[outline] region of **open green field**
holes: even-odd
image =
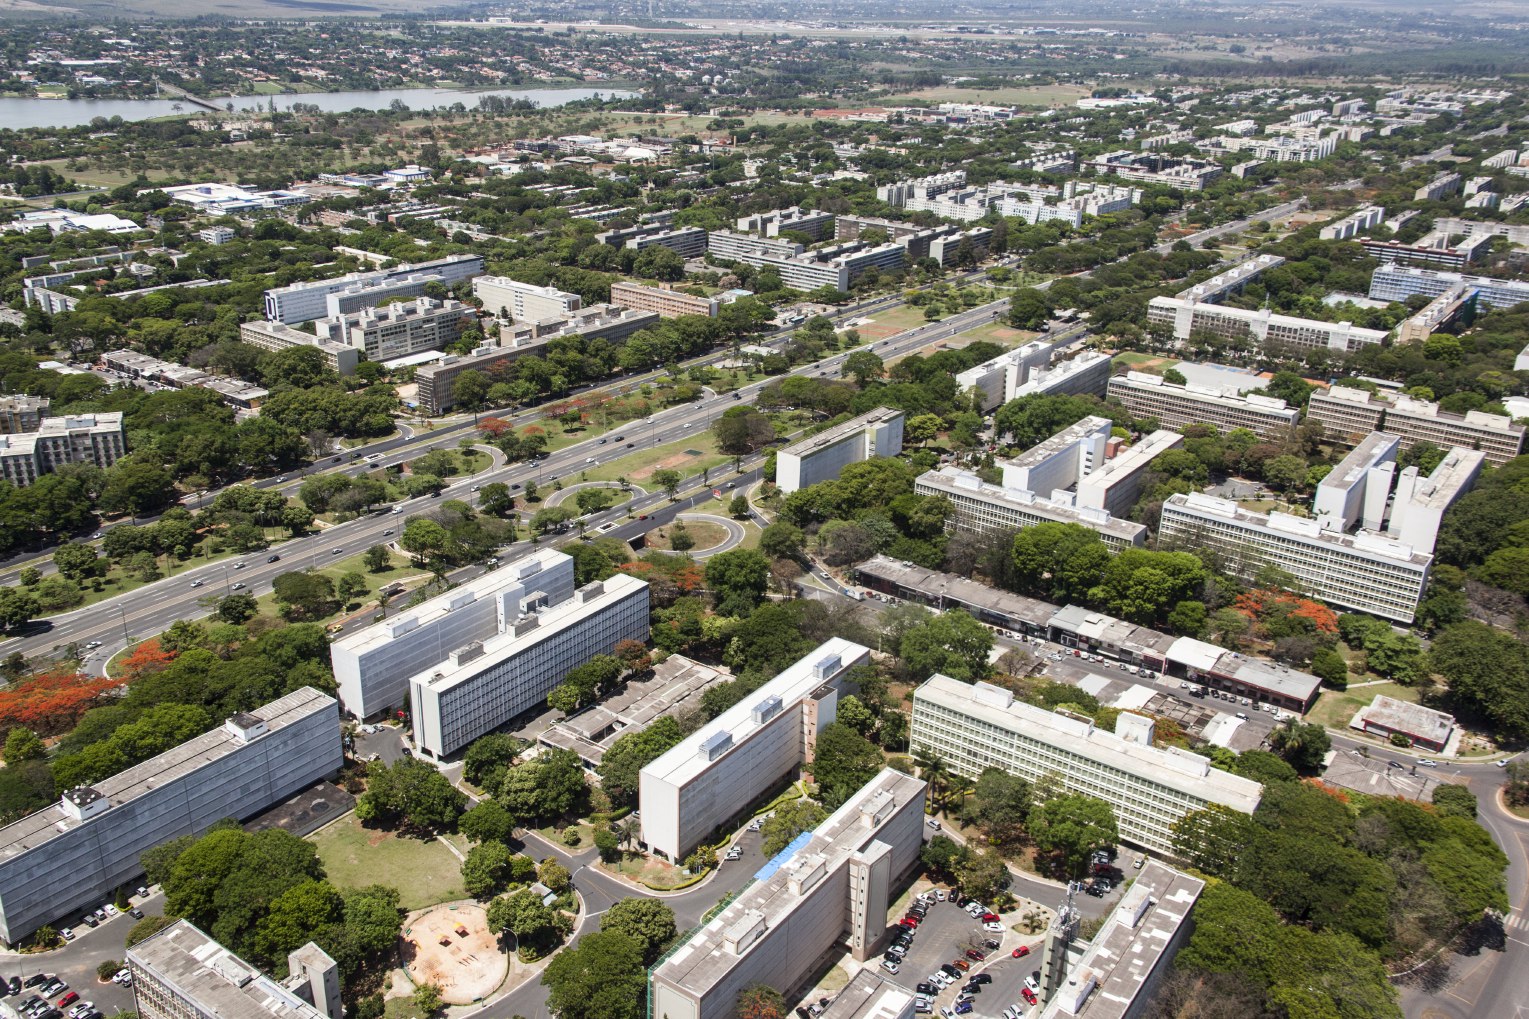
[[[1419,699],[1418,690],[1389,682],[1352,688],[1345,691],[1324,691],[1307,716],[1307,721],[1314,722],[1338,729],[1345,729],[1356,711],[1372,702],[1375,696],[1383,695],[1411,703],[1417,703]]]
[[[935,103],[948,102],[995,105],[1013,105],[1043,107],[1071,106],[1080,98],[1087,97],[1091,91],[1088,87],[1061,84],[1040,86],[1025,86],[988,89],[964,88],[953,86],[931,88],[889,97],[885,101],[890,104],[902,101]]]
[[[651,476],[655,470],[672,469],[687,477],[706,468],[714,468],[732,462],[732,457],[718,452],[713,434],[707,429],[689,437],[649,449],[635,451],[627,455],[600,463],[569,477],[564,481],[615,481],[623,477],[646,488],[652,488]]]
[[[854,326],[864,341],[879,341],[898,333],[925,324],[926,320],[922,309],[900,304],[897,308],[873,314],[870,323]]]
[[[399,890],[402,908],[413,911],[433,904],[466,898],[460,875],[460,862],[448,848],[436,840],[427,841],[400,836],[390,832],[364,828],[352,812],[311,836],[329,879],[342,890],[381,884]]]
[[[1133,370],[1155,374],[1161,374],[1164,370],[1177,364],[1178,359],[1151,354],[1136,352],[1122,352],[1113,356],[1112,360],[1115,367],[1123,367]]]
[[[958,334],[952,340],[959,340],[968,343],[979,341],[988,341],[1008,347],[1015,347],[1031,341],[1041,334],[1032,331],[1017,329],[999,322],[994,322]]]

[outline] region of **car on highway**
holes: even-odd
[[[204,586],[205,581],[200,579],[192,582],[190,586],[194,589]]]
[[[597,462],[595,457],[588,457],[585,461],[586,464],[594,464]]]
[[[636,447],[634,442],[627,442],[625,448],[631,449]]]
[[[613,442],[619,442],[623,441],[624,437],[623,435],[617,435],[611,438]]]
[[[102,641],[91,641],[83,645],[88,649],[92,649],[97,648],[102,646]]]
[[[606,444],[608,440],[602,437],[603,438],[598,439],[597,444],[602,445]]]
[[[240,561],[234,564],[233,569],[237,570],[241,570],[247,567],[248,563]]]
[[[244,590],[247,586],[244,582],[240,582],[232,585],[230,590],[237,591]]]
[[[344,550],[340,547],[336,547],[331,549],[331,556],[342,554]]]
[[[391,536],[396,532],[391,528],[383,531],[383,536]]]

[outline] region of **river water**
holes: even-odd
[[[561,89],[501,89],[474,91],[423,88],[288,94],[274,96],[276,110],[289,110],[295,102],[315,106],[326,112],[345,112],[355,109],[378,110],[388,108],[396,98],[415,111],[448,107],[459,102],[472,110],[483,95],[529,100],[540,106],[550,107],[591,98],[631,98],[638,93],[618,89],[581,87]],[[0,128],[65,128],[86,125],[98,117],[136,121],[201,111],[195,104],[170,100],[0,98]],[[235,110],[265,110],[273,97],[243,96],[230,98],[208,97],[220,108],[231,102]]]

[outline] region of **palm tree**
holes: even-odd
[[[916,750],[913,754],[913,760],[921,778],[929,784],[931,792],[931,801],[938,806],[948,788],[952,776],[949,768],[938,754],[932,751]]]
[[[635,842],[640,831],[640,825],[635,817],[628,815],[615,823],[615,832],[618,836],[619,842],[624,848],[629,847]]]

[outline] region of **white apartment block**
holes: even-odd
[[[1013,398],[1013,394],[1030,379],[1032,373],[1047,366],[1054,351],[1066,341],[1038,339],[1008,351],[956,375],[957,385],[962,392],[975,388],[980,394],[983,413],[989,411]]]
[[[312,941],[288,955],[289,979],[279,983],[233,953],[183,918],[126,950],[136,1014],[143,1019],[343,1019],[338,965]]]
[[[1252,310],[1185,300],[1180,298],[1158,296],[1149,300],[1147,313],[1148,325],[1170,333],[1177,341],[1187,341],[1199,334],[1211,334],[1232,341],[1248,341],[1263,349],[1286,348],[1296,350],[1326,349],[1345,353],[1352,352],[1363,346],[1383,343],[1387,336],[1385,331],[1358,327],[1347,321],[1329,322],[1279,314],[1267,309]]]
[[[809,292],[827,286],[846,292],[853,283],[871,269],[900,269],[907,263],[907,250],[901,243],[893,242],[872,246],[856,241],[808,251],[793,243],[715,231],[711,234],[709,253],[721,259],[741,262],[777,272],[786,287]]]
[[[514,280],[508,277],[480,276],[473,280],[473,293],[482,303],[485,313],[498,318],[508,318],[518,321],[565,317],[583,306],[579,295],[564,292],[550,286],[538,286]]]
[[[1398,344],[1424,342],[1435,332],[1450,324],[1468,308],[1475,308],[1479,298],[1479,291],[1464,282],[1451,287],[1397,327],[1396,340]]]
[[[1108,398],[1121,404],[1136,417],[1156,419],[1161,426],[1179,430],[1190,424],[1207,423],[1215,425],[1224,432],[1236,428],[1246,428],[1265,439],[1283,439],[1299,422],[1299,410],[1287,406],[1281,399],[1251,394],[1238,395],[1207,387],[1169,383],[1159,376],[1132,371],[1109,379]]]
[[[1149,184],[1158,184],[1189,192],[1198,192],[1223,173],[1220,166],[1210,162],[1120,150],[1085,161],[1083,165],[1101,175],[1114,175],[1124,180]]]
[[[909,199],[921,199],[934,198],[963,186],[967,180],[965,170],[954,170],[920,179],[908,180],[877,187],[877,199],[897,208],[903,208]]]
[[[665,247],[688,259],[702,257],[708,250],[708,232],[700,227],[684,227],[671,229],[659,229],[645,232],[638,236],[627,239],[624,246],[629,249],[640,251],[652,247]]]
[[[411,302],[391,304],[316,322],[316,328],[321,338],[364,353],[368,361],[385,362],[427,351],[441,350],[459,340],[465,328],[476,321],[473,309],[454,299],[439,300],[420,296]]]
[[[1484,158],[1481,162],[1482,168],[1495,169],[1504,169],[1518,163],[1519,154],[1517,150],[1509,149],[1500,152],[1490,157]]]
[[[1134,444],[1121,450],[1077,482],[1077,505],[1082,508],[1101,510],[1116,516],[1124,515],[1133,507],[1140,493],[1144,474],[1160,453],[1183,447],[1183,436],[1170,430],[1160,429],[1145,436]]]
[[[1318,231],[1321,240],[1345,240],[1367,231],[1382,223],[1385,217],[1385,209],[1380,206],[1365,206],[1357,211],[1325,225]]]
[[[707,252],[720,259],[760,264],[752,260],[765,258],[786,259],[801,255],[806,250],[801,244],[791,241],[764,238],[725,231],[713,231],[708,235]]]
[[[41,418],[35,431],[0,435],[0,478],[18,487],[25,487],[65,464],[81,463],[90,464],[105,469],[127,454],[122,412],[105,413]]]
[[[1432,473],[1424,479],[1415,466],[1406,468],[1399,473],[1390,518],[1385,532],[1404,544],[1431,552],[1435,546],[1444,514],[1457,500],[1471,489],[1484,466],[1487,457],[1481,451],[1456,448],[1448,451]]]
[[[1217,156],[1234,153],[1244,154],[1258,160],[1284,162],[1303,162],[1320,160],[1332,155],[1342,137],[1336,133],[1322,137],[1301,138],[1288,135],[1278,135],[1266,138],[1220,137],[1200,145],[1201,152]]]
[[[671,318],[686,315],[698,315],[710,318],[717,317],[721,303],[716,297],[699,297],[666,288],[649,286],[628,281],[619,281],[612,284],[610,290],[610,304],[624,308],[653,312],[664,318]]]
[[[1007,399],[1018,399],[1031,395],[1089,395],[1102,396],[1107,391],[1112,365],[1109,355],[1096,351],[1086,351],[1073,358],[1033,370],[1025,381],[1014,388],[1012,394],[1006,393]]]
[[[1243,291],[1247,285],[1257,280],[1267,271],[1284,264],[1285,260],[1282,256],[1263,254],[1241,262],[1202,282],[1189,287],[1173,295],[1178,299],[1199,303],[1217,303],[1226,297]]]
[[[1069,490],[1104,462],[1113,424],[1108,418],[1088,416],[1011,459],[999,461],[1003,488],[1025,490],[1045,494],[1058,490]]]
[[[327,335],[320,335],[279,322],[258,320],[240,324],[240,341],[265,351],[276,352],[295,347],[312,347],[320,352],[326,368],[342,376],[352,376],[363,352]]]
[[[1160,547],[1212,548],[1221,553],[1226,570],[1248,582],[1266,565],[1274,566],[1294,577],[1301,592],[1344,609],[1365,612],[1400,623],[1411,624],[1427,582],[1433,556],[1391,538],[1365,531],[1351,536],[1323,529],[1317,520],[1277,513],[1261,514],[1244,511],[1234,502],[1197,493],[1172,495],[1163,504],[1158,539]]]
[[[570,670],[597,655],[608,654],[623,640],[646,642],[649,634],[650,603],[648,583],[631,576],[621,574],[578,588],[572,598],[554,606],[529,596],[521,615],[500,620],[495,634],[451,648],[444,659],[409,678],[414,740],[420,751],[438,760],[463,749],[474,740],[542,704]]]
[[[830,950],[845,944],[855,960],[870,960],[887,933],[887,913],[899,887],[916,866],[923,836],[926,783],[886,768],[814,830],[803,847],[770,875],[752,884],[708,922],[651,969],[647,1015],[669,1019],[730,1019],[736,1015],[738,993],[755,983],[773,987],[793,998]],[[829,1015],[864,1015],[866,1019],[901,1019],[912,1007],[911,997],[902,991],[896,1012],[842,1013],[831,1005]]]
[[[776,465],[777,484],[783,492],[789,493],[823,481],[837,479],[844,466],[878,457],[892,457],[901,453],[904,424],[904,412],[881,407],[802,440],[778,451]]]
[[[1464,181],[1460,173],[1445,172],[1437,175],[1426,184],[1416,190],[1413,200],[1420,201],[1436,201],[1447,197],[1459,191]]]
[[[1350,531],[1357,524],[1370,531],[1379,530],[1383,525],[1388,497],[1395,475],[1397,455],[1400,451],[1400,437],[1375,431],[1367,436],[1318,484],[1313,502],[1314,515],[1322,529],[1342,533]]]
[[[834,224],[834,214],[793,207],[740,217],[735,224],[739,232],[749,232],[761,234],[766,237],[775,238],[786,232],[800,233],[815,241],[823,239]]]
[[[801,768],[810,771],[818,732],[834,721],[847,673],[870,660],[870,649],[836,637],[824,643],[641,770],[639,784],[643,844],[672,861],[681,861],[718,829]]]
[[[338,710],[334,699],[307,686],[252,711],[236,714],[221,726],[93,785],[67,790],[58,803],[0,829],[0,938],[13,945],[43,925],[68,920],[71,910],[95,906],[143,871],[138,859],[145,850],[182,835],[199,834],[224,817],[247,819],[338,770],[343,763]]]
[[[1481,303],[1490,308],[1507,308],[1529,301],[1529,281],[1507,280],[1393,264],[1384,264],[1373,272],[1368,297],[1389,302],[1403,300],[1418,293],[1435,298],[1462,284],[1475,290]]]
[[[1518,455],[1523,447],[1525,428],[1506,416],[1471,410],[1461,415],[1442,410],[1437,404],[1397,394],[1373,394],[1365,390],[1344,386],[1334,386],[1326,390],[1316,390],[1308,401],[1307,419],[1322,422],[1329,440],[1351,445],[1372,431],[1383,431],[1400,436],[1404,452],[1424,440],[1444,450],[1455,448],[1482,450],[1489,464],[1500,466]]]
[[[339,636],[331,643],[331,658],[341,704],[347,713],[361,720],[406,705],[409,679],[446,659],[452,651],[489,638],[537,605],[558,605],[572,598],[574,590],[574,561],[567,555],[548,547],[512,561],[411,608],[398,610],[392,618]]]
[[[1144,525],[1116,518],[1104,510],[1079,505],[1070,493],[1052,493],[1050,497],[1030,491],[988,484],[975,473],[951,466],[921,474],[915,481],[916,494],[941,496],[951,503],[953,512],[946,522],[946,530],[980,534],[989,531],[1012,531],[1045,522],[1074,523],[1095,530],[1112,551],[1145,545],[1147,530]]]
[[[1046,710],[1015,699],[1011,692],[984,682],[968,684],[937,673],[914,691],[910,751],[938,755],[953,772],[973,780],[992,767],[1037,783],[1054,780],[1067,793],[1089,795],[1112,805],[1122,840],[1157,854],[1172,854],[1172,826],[1187,814],[1216,804],[1249,815],[1257,808],[1263,790],[1259,783],[1212,767],[1208,758],[1176,747],[1154,748],[1152,719],[1123,711],[1114,732],[1098,729],[1089,718]]]
[[[424,295],[429,284],[434,283],[448,285],[444,276],[433,272],[413,272],[400,276],[377,279],[361,279],[324,296],[324,312],[314,317],[331,318],[352,313],[368,308],[380,306],[390,301],[416,298]]]
[[[1106,186],[1078,193],[1078,183],[1070,181],[1061,191],[1061,197],[1038,193],[1054,189],[1027,189],[1024,198],[1016,196],[1005,197],[995,206],[1003,216],[1021,218],[1032,224],[1051,221],[1061,221],[1075,227],[1081,225],[1084,215],[1098,217],[1130,208],[1140,202],[1141,190],[1136,188]]]
[[[375,304],[394,296],[416,296],[423,291],[423,281],[409,278],[427,276],[447,286],[483,274],[484,256],[459,254],[428,262],[401,265],[396,268],[346,274],[337,278],[297,284],[266,290],[264,297],[267,320],[296,324],[338,313],[346,313],[368,305],[343,302],[332,310],[328,299],[332,295],[350,294],[355,298]],[[388,292],[388,283],[402,283],[410,290],[417,283],[420,289],[415,293]]]

